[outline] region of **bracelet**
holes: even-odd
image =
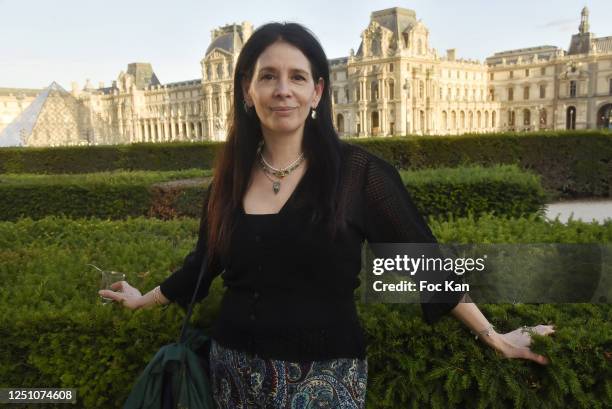
[[[475,335],[475,338],[473,339],[478,339],[480,335],[485,335],[490,337],[494,331],[494,327],[492,324],[488,324],[490,325],[485,329],[477,332],[477,333],[471,330],[470,331],[471,333]]]
[[[164,305],[163,304],[160,297],[161,295],[160,286],[158,286],[154,288],[153,293],[153,298],[156,304],[160,305]]]

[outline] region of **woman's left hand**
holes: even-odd
[[[554,325],[537,325],[533,327],[528,327],[524,326],[513,331],[503,334],[496,334],[499,341],[496,349],[506,358],[518,358],[531,360],[543,365],[547,365],[550,361],[545,356],[534,353],[529,347],[532,340],[531,333],[542,335],[550,335],[555,332]]]

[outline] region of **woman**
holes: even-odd
[[[364,408],[368,373],[364,337],[356,312],[353,293],[359,284],[362,242],[435,243],[436,239],[417,211],[395,168],[360,148],[341,142],[333,128],[328,61],[315,37],[301,25],[273,23],[257,29],[243,47],[235,68],[232,124],[210,188],[206,197],[197,245],[178,270],[145,296],[125,282],[114,283],[114,291],[102,290],[101,295],[112,298],[133,309],[172,302],[188,305],[205,252],[211,262],[196,299],[205,298],[213,278],[222,273],[226,290],[212,334],[211,375],[215,400],[221,408],[265,407],[284,408],[316,407]],[[519,329],[507,334],[496,333],[474,303],[460,302],[461,293],[447,303],[422,304],[425,319],[431,324],[450,311],[486,343],[509,358],[526,358],[545,365],[547,359],[529,350],[530,335]],[[540,334],[552,334],[552,326],[538,326],[533,329]]]

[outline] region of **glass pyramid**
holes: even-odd
[[[58,96],[63,99],[74,99],[68,92],[55,82],[52,82],[48,87],[44,89],[24,111],[0,132],[0,147],[28,146],[28,141],[39,121],[47,103],[50,95]]]

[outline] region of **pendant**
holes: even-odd
[[[273,190],[276,195],[279,192],[280,188],[280,183],[279,181],[275,181],[274,183],[273,181]]]

